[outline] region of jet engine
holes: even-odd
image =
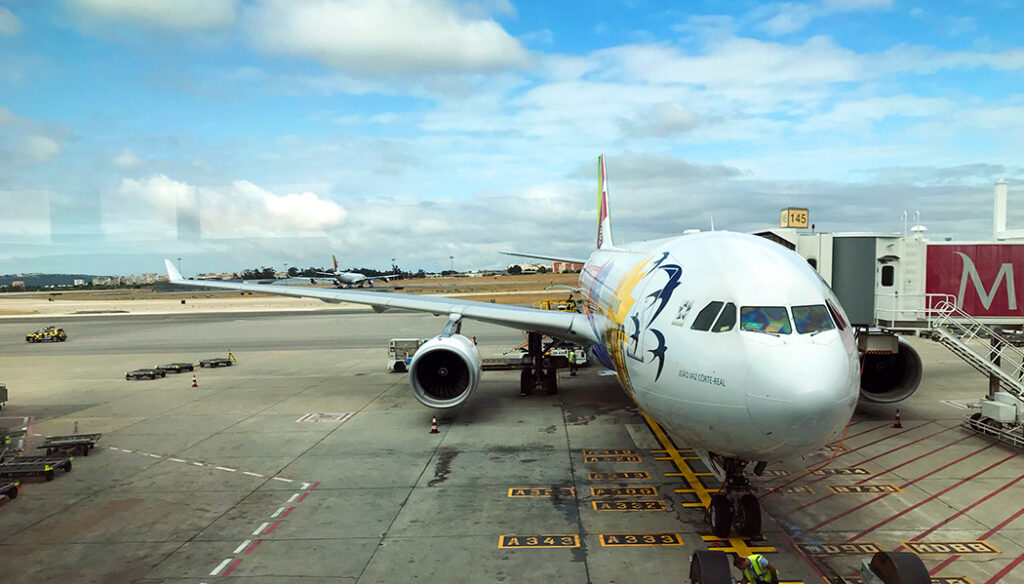
[[[457,334],[449,336],[438,336],[422,344],[411,360],[409,371],[410,380],[416,399],[426,406],[441,409],[454,407],[463,403],[478,386],[482,370],[482,360],[475,344],[464,336]]]
[[[900,337],[894,337],[897,341],[893,350],[878,353],[869,351],[864,352],[860,395],[862,400],[879,403],[894,403],[909,397],[917,388],[922,378],[923,366],[919,355],[909,342]]]

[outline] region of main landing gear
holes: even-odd
[[[557,376],[555,366],[551,364],[545,369],[541,334],[528,332],[527,357],[530,363],[521,372],[521,379],[520,396],[526,396],[532,394],[534,390],[545,390],[550,395],[557,393]]]
[[[748,462],[738,459],[719,457],[712,455],[712,462],[725,472],[725,481],[719,492],[711,497],[706,516],[715,537],[727,538],[733,528],[741,537],[754,538],[761,536],[761,511],[760,504],[748,480],[743,472]]]

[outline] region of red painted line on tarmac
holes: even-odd
[[[1024,514],[1024,506],[1022,508],[1005,520],[980,536],[976,539],[983,541],[990,537],[1007,525]],[[929,575],[934,575],[953,562],[961,556],[958,555],[952,555],[929,571]]]
[[[321,482],[317,481],[310,486],[309,490],[315,490],[320,483]]]
[[[282,519],[288,516],[295,508],[294,506],[290,507],[285,511],[280,516]]]
[[[888,422],[878,426],[846,437],[846,441],[857,437],[889,426]]]
[[[962,479],[934,494],[911,506],[905,508],[895,514],[867,529],[849,538],[847,541],[855,541],[869,533],[893,521],[926,503],[931,501],[981,475],[1013,458],[1015,458],[1017,454],[1011,454],[1006,457],[996,462],[966,478]]]
[[[260,543],[262,543],[263,539],[257,539],[242,553],[246,554],[250,554]]]
[[[222,577],[226,577],[242,562],[242,558],[237,558],[229,565],[221,575]]]
[[[268,535],[276,529],[282,522],[280,521],[276,521],[267,528],[263,533],[263,535]]]
[[[302,502],[308,495],[308,493],[303,493],[297,500],[296,502]]]
[[[876,478],[901,467],[942,450],[972,437],[973,436],[966,436],[961,439],[936,448],[900,464],[873,475],[854,484],[860,484],[866,481],[876,479]],[[834,496],[834,493],[829,493],[824,496],[795,508],[778,516],[780,518],[786,517],[796,512],[821,502]],[[826,477],[822,477],[812,482],[818,482]]]
[[[1020,475],[1005,485],[987,495],[968,506],[958,511],[952,515],[909,540],[910,541],[918,541],[971,510],[975,507],[991,498],[1020,481],[1024,479],[1024,475]],[[904,548],[900,544],[894,551],[900,551]]]
[[[931,471],[900,486],[901,489],[911,485],[977,454],[995,446],[997,443],[993,442],[984,447],[948,463]],[[804,530],[804,533],[812,532],[825,525],[861,509],[893,493],[885,493],[827,519],[808,529]]]
[[[1024,554],[1022,554],[1009,564],[997,573],[991,578],[984,583],[986,584],[994,584],[1000,580],[1024,560]]]
[[[931,420],[917,426],[911,428],[907,428],[893,434],[891,434],[883,438],[864,444],[853,449],[841,452],[834,458],[838,458],[856,452],[862,449],[896,437],[915,430],[935,422]]]

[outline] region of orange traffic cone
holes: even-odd
[[[430,434],[438,434],[439,432],[437,421],[435,416],[432,419]]]
[[[897,409],[894,423],[892,427],[895,428],[903,428],[900,411],[901,410]]]
[[[193,375],[193,378],[191,387],[194,388],[198,388],[197,379],[195,375]]]

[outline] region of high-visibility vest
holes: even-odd
[[[571,364],[575,364],[575,351],[570,350],[568,354],[568,359]]]
[[[749,583],[754,584],[767,584],[772,582],[771,574],[768,568],[768,560],[762,554],[753,554],[747,558],[751,563],[750,567],[744,570],[744,575]]]

